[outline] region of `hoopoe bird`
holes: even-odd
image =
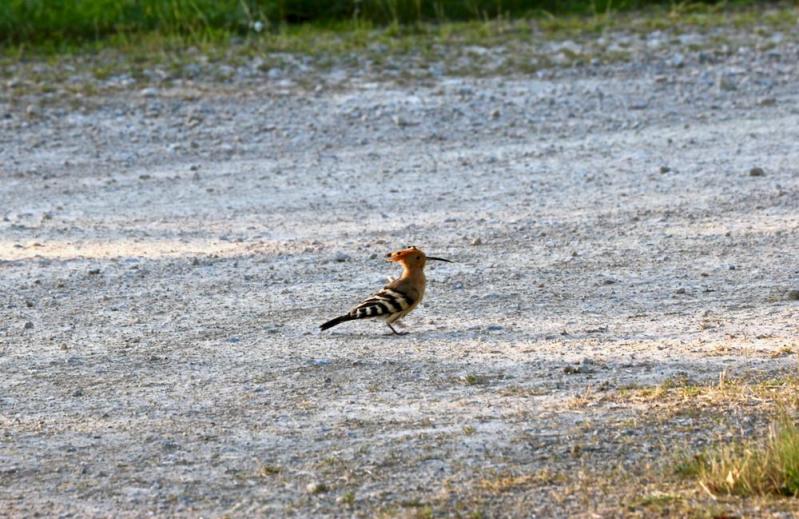
[[[424,273],[424,268],[427,260],[450,262],[450,260],[425,255],[422,251],[415,246],[411,246],[386,255],[386,261],[399,263],[403,269],[401,277],[391,282],[382,289],[353,308],[346,314],[331,320],[321,325],[321,330],[325,330],[347,321],[358,319],[378,318],[384,321],[395,335],[403,335],[408,332],[397,332],[391,324],[404,317],[414,310],[422,300],[425,292],[426,279]]]

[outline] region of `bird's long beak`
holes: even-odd
[[[426,258],[429,260],[434,260],[446,262],[453,262],[453,261],[441,258],[428,256]]]

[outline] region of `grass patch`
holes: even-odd
[[[258,475],[262,477],[268,477],[276,475],[282,473],[282,467],[275,465],[263,465],[258,471]]]
[[[112,0],[6,0],[0,3],[0,33],[8,44],[57,44],[61,42],[95,41],[116,35],[131,35],[155,32],[165,35],[181,35],[204,39],[219,33],[240,35],[268,32],[285,25],[300,25],[305,23],[328,24],[351,21],[386,26],[415,25],[427,22],[464,21],[480,21],[497,18],[542,17],[554,18],[561,15],[606,15],[613,11],[637,9],[652,5],[669,6],[671,12],[694,14],[714,9],[715,1],[677,2],[665,0],[468,0],[347,0],[332,2],[328,0],[142,0],[123,2]],[[751,0],[733,0],[733,4],[752,4]]]
[[[606,64],[635,59],[645,48],[614,45],[614,35],[646,35],[657,29],[673,33],[706,32],[719,27],[742,27],[735,39],[741,45],[763,45],[756,35],[759,31],[791,33],[799,22],[799,9],[793,4],[753,5],[693,5],[681,4],[651,6],[636,12],[602,11],[554,16],[541,12],[518,18],[503,16],[456,21],[381,24],[362,18],[328,20],[294,24],[271,23],[261,30],[218,29],[177,30],[158,28],[140,31],[118,30],[93,39],[30,39],[0,43],[0,81],[7,85],[8,98],[24,107],[37,95],[37,103],[49,105],[67,103],[74,109],[91,105],[91,98],[148,86],[169,87],[177,81],[191,80],[194,88],[226,88],[237,83],[237,78],[261,83],[267,74],[276,73],[270,80],[289,78],[281,88],[314,89],[320,85],[319,77],[329,70],[366,72],[371,77],[400,84],[410,81],[424,81],[440,74],[458,77],[487,77],[529,75],[542,69],[577,66],[592,63]],[[340,73],[326,83],[334,89],[348,82]],[[711,51],[719,46],[711,34],[704,45]],[[572,42],[559,50],[553,50],[553,41]]]
[[[342,495],[338,500],[338,502],[346,506],[350,507],[354,505],[356,499],[354,493],[350,491]]]
[[[767,437],[763,440],[748,440],[715,447],[697,456],[683,467],[682,473],[696,478],[702,488],[712,495],[720,494],[743,496],[777,495],[799,497],[799,429],[793,421],[785,417],[771,424]]]
[[[471,373],[459,377],[459,381],[463,384],[469,386],[480,385],[484,385],[488,384],[490,380],[487,376]]]
[[[628,509],[647,508],[662,508],[684,500],[683,496],[676,494],[661,492],[653,492],[634,500],[628,505]]]
[[[601,395],[607,400],[646,404],[658,403],[667,406],[673,406],[679,409],[698,409],[710,407],[763,404],[768,403],[772,406],[794,408],[799,407],[799,376],[791,374],[781,377],[756,381],[732,378],[724,372],[720,374],[718,383],[700,384],[678,375],[667,379],[657,386],[649,387],[632,387],[619,390],[616,395]]]
[[[599,8],[604,2],[591,2],[592,8],[575,8],[575,4],[589,4],[582,0],[562,3],[563,9],[510,9],[508,3],[490,0],[492,4],[506,6],[490,15],[485,9],[474,8],[471,16],[452,15],[418,16],[404,23],[360,16],[328,17],[297,16],[295,20],[303,23],[283,23],[279,14],[255,1],[223,0],[216,2],[209,0],[142,0],[138,2],[113,2],[109,0],[47,1],[52,5],[43,8],[45,1],[11,0],[10,4],[0,2],[0,34],[5,37],[3,54],[22,58],[30,54],[99,53],[107,49],[121,50],[148,63],[165,60],[170,54],[190,49],[203,53],[211,60],[228,57],[230,46],[243,55],[286,52],[313,55],[334,55],[367,49],[378,49],[374,56],[411,52],[430,56],[442,45],[477,45],[491,47],[551,38],[585,39],[607,31],[648,32],[655,30],[687,29],[702,30],[722,25],[747,29],[765,24],[777,30],[792,30],[799,19],[799,10],[791,3],[777,3],[765,8],[752,2],[686,3],[639,1],[613,1],[613,9]],[[83,7],[101,2],[114,5],[101,15]],[[637,11],[619,10],[626,6],[640,7]],[[24,6],[39,6],[33,14]],[[441,2],[417,2],[421,5],[433,5]],[[388,5],[397,0],[379,2]],[[458,4],[480,4],[472,1]]]
[[[525,489],[526,488],[553,485],[564,483],[567,479],[565,475],[554,472],[547,468],[545,468],[533,473],[519,474],[502,474],[487,476],[478,481],[478,486],[481,490],[496,494]]]

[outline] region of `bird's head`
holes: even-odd
[[[425,255],[421,250],[414,246],[410,246],[388,254],[386,256],[386,261],[393,262],[397,262],[408,268],[423,268],[427,260],[434,260],[438,261],[451,262],[450,260]]]

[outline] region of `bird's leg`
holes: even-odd
[[[398,332],[392,327],[390,323],[386,323],[387,325],[395,335],[405,335],[409,333],[407,332]]]

